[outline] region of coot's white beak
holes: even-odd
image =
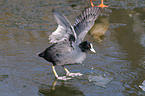
[[[93,45],[91,44],[90,43],[91,48],[90,49],[93,53],[97,53],[96,52],[93,48]]]

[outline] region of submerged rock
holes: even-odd
[[[106,85],[114,78],[112,77],[102,77],[102,75],[98,74],[100,75],[89,75],[88,78],[89,82],[93,82],[94,84],[99,86],[102,87],[106,88]]]

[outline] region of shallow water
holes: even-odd
[[[53,73],[51,68],[51,64],[43,59],[38,57],[36,53],[43,51],[47,47],[51,45],[48,41],[48,36],[57,28],[57,24],[51,10],[56,9],[63,13],[70,21],[73,25],[75,19],[85,7],[90,6],[89,0],[22,0],[1,0],[0,3],[0,60],[0,96],[67,96],[144,96],[145,94],[139,87],[145,79],[145,0],[105,0],[105,4],[111,6],[103,10],[101,15],[95,25],[96,29],[100,30],[100,32],[105,35],[101,38],[98,37],[99,35],[95,33],[93,29],[88,34],[85,39],[92,42],[97,53],[97,54],[88,53],[87,57],[83,64],[78,65],[66,66],[72,72],[80,72],[84,74],[83,76],[74,78],[68,81],[56,81]],[[106,78],[114,78],[103,87],[98,85],[93,82],[89,82],[89,76],[98,76],[98,74]],[[59,75],[65,75],[64,71],[59,65],[56,69]],[[93,1],[95,5],[99,4],[99,1]]]

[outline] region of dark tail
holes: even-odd
[[[38,54],[39,57],[44,57],[45,55],[43,51],[42,53]]]

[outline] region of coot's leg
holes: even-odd
[[[56,78],[60,80],[68,80],[72,78],[67,78],[66,76],[60,77],[58,75],[56,71],[54,66],[52,66],[52,68]]]
[[[91,6],[94,7],[94,3],[93,5],[92,0],[90,0]]]
[[[98,7],[104,8],[102,7],[109,7],[105,5],[102,3],[105,1],[101,0],[101,3]]]
[[[57,80],[55,80],[54,84],[53,82],[52,90],[55,90],[55,85],[57,84]]]
[[[71,73],[67,70],[69,69],[66,69],[63,65],[64,70],[66,71],[66,75],[69,76],[74,77],[78,76],[82,76],[84,74],[78,73]]]

